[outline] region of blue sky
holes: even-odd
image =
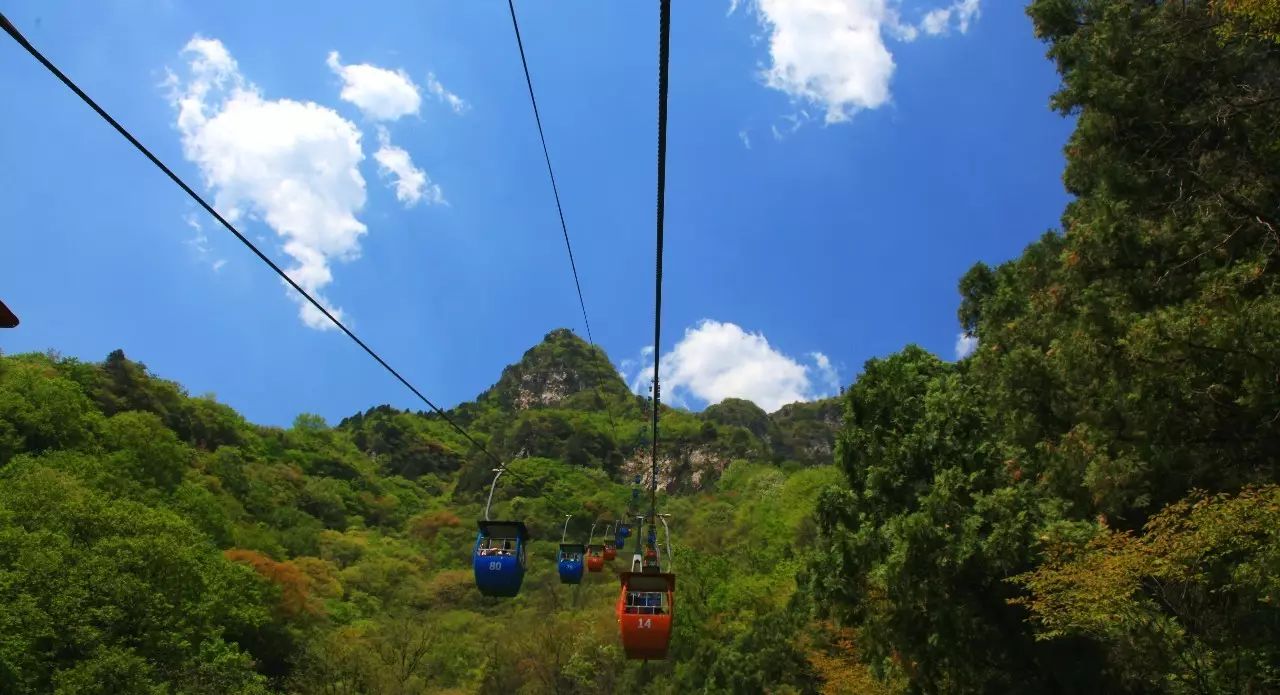
[[[956,281],[972,263],[1005,261],[1057,222],[1064,203],[1061,150],[1072,124],[1046,108],[1057,79],[1019,4],[976,0],[676,2],[673,15],[664,305],[664,394],[695,410],[728,395],[748,397],[766,407],[823,395],[854,379],[863,362],[915,342],[949,359],[957,352]],[[437,403],[446,407],[474,397],[549,330],[565,325],[585,335],[507,11],[503,2],[209,3],[139,0],[86,4],[4,0],[0,8],[37,46],[177,171],[239,221],[242,230],[346,317],[353,329]],[[381,402],[418,409],[420,404],[339,332],[317,329],[274,275],[12,42],[0,44],[0,146],[9,165],[0,170],[0,296],[24,319],[21,328],[0,334],[5,353],[48,349],[93,361],[117,347],[196,394],[213,393],[259,423],[286,424],[304,410],[335,420]],[[652,337],[657,3],[574,1],[517,3],[522,31],[596,340],[638,387]]]

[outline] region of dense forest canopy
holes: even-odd
[[[438,416],[378,406],[331,427],[316,415],[300,415],[289,429],[255,426],[210,397],[192,397],[117,351],[96,365],[48,353],[0,357],[0,581],[7,599],[0,606],[0,672],[9,692],[415,692],[449,690],[594,692],[643,683],[670,689],[735,676],[739,652],[719,647],[762,619],[790,625],[786,609],[799,567],[794,545],[814,532],[809,513],[820,490],[838,479],[826,458],[794,454],[791,442],[834,437],[834,428],[815,436],[814,419],[790,410],[781,418],[758,413],[772,440],[757,436],[745,425],[663,408],[663,509],[672,514],[682,598],[674,660],[644,669],[623,660],[612,610],[618,586],[614,568],[577,588],[559,585],[553,560],[567,510],[570,538],[586,542],[592,522],[619,518],[631,497],[629,470],[647,469],[646,401],[630,393],[603,353],[565,330],[556,330],[505,371],[495,387],[451,413],[516,473],[502,481],[494,514],[525,520],[534,536],[529,579],[517,600],[484,599],[475,590],[469,558],[493,466]],[[790,660],[804,666],[802,651],[792,650]],[[751,642],[738,649],[760,659]],[[754,557],[749,569],[733,558]]]
[[[812,560],[808,585],[822,613],[856,628],[863,654],[876,673],[926,692],[1270,692],[1280,686],[1276,487],[1280,450],[1280,108],[1280,49],[1263,18],[1276,16],[1274,2],[1138,2],[1106,0],[1037,0],[1027,9],[1064,79],[1052,106],[1078,120],[1067,148],[1066,186],[1074,196],[1061,225],[999,268],[978,264],[960,280],[959,320],[980,343],[972,358],[950,365],[914,348],[869,364],[847,395],[836,459],[849,485],[825,492],[818,506],[823,550]]]
[[[1280,6],[1273,0],[1034,0],[1027,10],[1063,80],[1051,106],[1075,120],[1063,180],[1074,197],[1054,229],[996,268],[979,263],[959,280],[958,322],[979,346],[967,359],[949,363],[914,346],[870,362],[841,397],[766,411],[732,398],[697,413],[662,407],[658,477],[662,509],[672,514],[679,593],[670,659],[644,665],[623,660],[611,606],[618,589],[613,567],[576,588],[559,584],[552,561],[566,512],[573,539],[626,509],[636,474],[647,484],[647,400],[630,392],[602,351],[564,330],[553,331],[475,400],[449,413],[519,474],[501,483],[496,514],[525,520],[534,535],[529,576],[518,599],[485,599],[476,592],[468,560],[493,465],[438,416],[377,406],[332,425],[304,413],[287,429],[254,425],[211,397],[193,397],[116,350],[99,363],[38,354],[0,356],[0,690],[16,693],[228,693],[609,692],[642,687],[657,692],[924,693],[1259,693],[1280,691],[1280,118]]]

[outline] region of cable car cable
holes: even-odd
[[[650,524],[654,524],[656,516],[657,462],[659,438],[660,385],[659,380],[662,286],[666,167],[668,71],[670,34],[670,0],[660,0],[660,27],[657,170],[655,303],[654,326],[654,369],[653,373],[654,403],[652,415],[651,482],[650,488],[651,496]]]
[[[506,466],[468,432],[449,417],[447,413],[431,401],[346,326],[228,221],[123,126],[100,106],[26,39],[4,14],[0,12],[0,26],[30,54],[110,125],[205,210],[210,214],[248,248],[379,364],[474,446],[501,467]]]
[[[508,0],[510,14],[532,106],[553,192],[566,247],[589,341],[593,346],[594,344],[585,304],[563,210],[543,128],[527,61],[524,50],[513,0]]]
[[[198,204],[289,285],[300,294],[372,358],[463,437],[501,469],[520,480],[531,484],[527,478],[510,469],[481,443],[413,385],[313,297],[181,178],[27,40],[12,22],[0,11],[0,27],[52,74],[75,94]],[[560,505],[551,504],[562,512]]]
[[[574,256],[556,180],[542,124],[521,35],[513,0],[508,0],[509,10],[520,56],[532,107],[555,201],[573,277],[588,337],[588,341],[593,347],[595,346]],[[616,437],[616,425],[612,416],[612,411],[606,405],[606,413],[609,417],[611,428]],[[596,388],[598,395],[601,389],[598,384]]]

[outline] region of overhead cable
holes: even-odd
[[[34,47],[4,15],[0,12],[0,26],[18,43],[60,81],[72,91],[150,161],[289,285],[395,378],[476,448],[501,467],[502,463],[483,445],[413,385],[345,325],[311,294],[302,287],[223,216],[199,194],[90,97],[74,82]]]
[[[668,80],[670,29],[670,0],[660,0],[660,39],[659,62],[658,114],[657,188],[656,211],[656,262],[655,283],[653,399],[652,420],[651,477],[651,501],[650,524],[655,523],[658,467],[660,391],[659,368],[661,349],[661,319],[666,163]]]
[[[589,342],[594,346],[594,343],[578,273],[556,180],[550,157],[527,61],[523,45],[513,0],[508,0],[509,9],[530,98],[558,213],[567,252]]]

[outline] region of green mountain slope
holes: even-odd
[[[662,480],[662,509],[674,515],[675,547],[683,600],[673,661],[643,670],[621,658],[612,610],[618,584],[613,569],[572,590],[557,580],[553,558],[566,513],[571,512],[570,537],[585,541],[594,520],[601,527],[625,512],[633,472],[648,468],[646,401],[629,393],[603,353],[559,329],[504,371],[496,386],[451,412],[515,472],[500,484],[495,514],[526,520],[536,540],[522,596],[512,600],[484,599],[472,586],[470,551],[492,465],[436,415],[376,407],[329,427],[317,416],[300,415],[289,429],[255,426],[212,398],[194,398],[116,351],[99,365],[35,354],[0,357],[0,583],[8,598],[0,607],[0,671],[11,692],[159,692],[330,692],[527,691],[592,692],[643,684],[666,689],[708,680],[721,642],[771,611],[781,617],[795,585],[794,543],[814,529],[807,517],[820,487],[835,480],[830,466],[785,472],[775,464],[769,441],[784,431],[771,424],[766,438],[743,426],[664,407],[662,457],[672,474]],[[735,566],[746,553],[757,563],[749,572]]]
[[[649,405],[646,398],[632,394],[603,351],[587,343],[567,329],[556,329],[524,354],[520,361],[504,369],[498,382],[475,399],[450,410],[450,416],[482,439],[489,450],[502,461],[519,456],[557,459],[577,467],[598,469],[619,482],[631,482],[638,473],[647,488],[651,469]],[[788,467],[829,464],[839,423],[839,406],[836,399],[788,405],[772,416],[747,401],[729,399],[698,414],[662,406],[659,486],[669,492],[690,492],[710,486],[734,459],[767,461]],[[404,413],[382,406],[343,420],[338,427],[351,433],[357,446],[373,457],[383,457],[387,471],[408,475],[428,471],[446,474],[465,467],[458,485],[461,492],[477,492],[486,486],[493,463],[481,457],[467,458],[463,441],[435,414]]]

